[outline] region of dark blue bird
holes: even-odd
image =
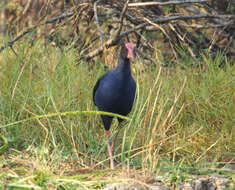
[[[109,112],[119,114],[125,116],[131,111],[133,104],[135,96],[136,88],[136,83],[131,74],[130,61],[134,61],[134,45],[131,43],[123,44],[121,50],[118,61],[118,65],[116,67],[99,78],[94,87],[93,92],[93,99],[94,103],[98,108],[101,111]],[[109,136],[109,131],[113,118],[113,116],[101,115],[102,120],[106,133],[108,151],[110,159],[111,168],[114,169],[114,164],[112,154],[112,144],[111,140]],[[118,118],[119,124],[122,122],[122,119]]]

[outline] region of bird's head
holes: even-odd
[[[121,55],[124,59],[128,59],[133,62],[135,61],[135,56],[134,51],[135,47],[132,43],[128,42],[128,43],[123,44],[123,46],[121,50]]]

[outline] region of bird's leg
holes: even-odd
[[[121,128],[119,128],[117,133],[116,133],[112,146],[112,150],[114,146],[115,143],[116,145],[117,138],[121,130]]]
[[[112,153],[112,142],[109,136],[109,132],[110,131],[106,130],[106,134],[107,144],[108,151],[110,159],[110,163],[111,169],[114,169],[114,163]]]
[[[118,130],[118,131],[115,136],[112,146],[112,150],[114,150],[114,144],[116,144],[117,138],[122,128],[120,124],[120,121],[118,127],[119,125]],[[114,157],[114,162],[117,164],[119,164],[119,161],[115,158]]]

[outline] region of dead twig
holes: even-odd
[[[22,15],[26,15],[26,14],[30,9],[31,5],[33,1],[31,0],[29,0],[26,5],[22,13]]]
[[[231,42],[234,37],[234,15],[221,15],[215,10],[209,10],[205,7],[209,5],[208,0],[180,0],[154,1],[150,0],[146,2],[136,1],[109,1],[96,0],[92,1],[79,1],[76,3],[72,1],[73,6],[67,7],[73,12],[63,12],[57,16],[50,18],[56,12],[65,9],[56,10],[56,6],[60,6],[59,2],[54,5],[52,12],[51,11],[50,1],[41,4],[39,12],[35,15],[39,16],[39,20],[37,19],[33,20],[34,25],[28,24],[27,19],[23,19],[24,23],[15,17],[16,24],[27,26],[32,26],[21,33],[12,40],[0,47],[0,52],[8,47],[12,48],[15,42],[22,38],[27,34],[36,30],[43,25],[50,24],[43,31],[46,35],[47,31],[51,36],[55,35],[62,43],[58,42],[59,46],[66,44],[67,39],[72,40],[71,48],[75,47],[83,59],[90,59],[102,53],[105,49],[118,44],[121,39],[126,37],[131,33],[136,33],[135,37],[131,35],[131,39],[136,37],[137,47],[140,47],[144,55],[148,51],[150,56],[154,52],[151,47],[158,38],[172,47],[166,54],[172,57],[172,49],[176,59],[178,53],[175,48],[177,44],[181,46],[181,42],[186,43],[182,45],[190,47],[191,54],[198,56],[201,49],[206,48],[210,45],[211,38],[200,32],[200,28],[206,28],[213,27],[219,30],[223,29],[222,33],[214,43],[212,51],[217,51],[221,49],[218,45],[222,39],[224,48],[227,44],[232,50],[233,43],[226,43],[226,36],[231,36]],[[35,6],[32,0],[27,0],[28,4],[24,9],[23,13],[32,14],[29,10]],[[148,38],[150,31],[160,30],[164,35],[151,36],[151,39]],[[60,40],[64,33],[60,31],[60,26],[62,29],[72,27],[72,30],[66,31],[65,39]],[[68,17],[73,21],[73,25],[70,25],[71,22],[65,23],[60,21]],[[198,41],[197,36],[202,36],[203,40]],[[166,6],[171,5],[167,11],[163,8]],[[101,20],[101,16],[106,19],[104,24]],[[202,14],[201,10],[207,11],[207,14]],[[104,28],[108,22],[108,29]],[[144,35],[146,39],[142,41]],[[95,26],[96,30],[92,30]],[[226,26],[226,29],[221,28]],[[92,37],[88,38],[90,34]],[[187,31],[186,27],[189,27]],[[164,48],[167,46],[161,46]],[[31,17],[29,20],[32,21]],[[168,27],[170,25],[173,27]]]
[[[165,17],[161,17],[153,20],[153,22],[161,23],[177,20],[189,20],[193,19],[210,18],[231,18],[235,17],[234,15],[220,15],[204,14],[199,14],[195,15],[180,15]]]
[[[176,51],[175,53],[174,47],[172,41],[172,40],[165,30],[164,29],[164,28],[157,24],[153,22],[146,18],[143,19],[148,22],[148,23],[161,30],[164,35],[165,35],[168,40],[174,55],[177,60],[178,58]]]
[[[12,47],[14,43],[20,39],[27,34],[33,31],[36,27],[37,26],[34,26],[30,28],[25,31],[16,37],[12,40],[7,43],[0,48],[0,52],[1,52],[8,47]]]
[[[94,13],[97,26],[98,31],[100,36],[101,41],[101,45],[103,46],[103,42],[104,42],[103,38],[103,34],[101,30],[100,23],[99,25],[99,20],[97,12],[97,7],[96,7],[98,3],[102,1],[103,0],[97,0],[94,4]]]
[[[188,51],[192,57],[192,58],[196,59],[196,55],[194,53],[192,49],[189,45],[188,41],[191,41],[187,38],[187,34],[186,36],[187,33],[184,33],[183,37],[175,28],[172,24],[169,24],[169,26],[178,38],[179,39],[181,40],[185,47],[186,49],[187,47]]]
[[[219,28],[227,26],[230,24],[231,24],[231,22],[227,22],[223,24],[219,24],[211,25],[212,24],[207,25],[197,24],[178,24],[185,27],[193,28],[202,29],[216,28]]]
[[[118,44],[119,41],[125,36],[131,33],[150,25],[149,21],[136,26],[131,29],[127,30],[119,35],[109,40],[101,46],[86,55],[83,55],[82,58],[84,58],[88,60],[96,56],[102,54],[105,48],[108,49],[108,48]],[[192,19],[209,18],[218,18],[233,17],[229,15],[218,15],[204,14],[200,14],[198,15],[181,15],[166,17],[161,17],[153,20],[152,22],[159,23],[164,23],[176,20],[188,20]]]
[[[127,2],[125,4],[123,9],[121,13],[120,20],[119,28],[117,32],[116,36],[120,35],[123,25],[123,20],[128,7],[129,0],[127,0]]]
[[[0,53],[5,49],[8,47],[12,47],[14,43],[23,37],[27,34],[33,31],[39,26],[44,24],[48,24],[53,23],[59,20],[61,20],[65,18],[73,16],[75,14],[72,12],[67,12],[69,13],[64,13],[60,15],[47,20],[44,23],[40,24],[40,23],[35,25],[35,26],[28,28],[28,29],[17,36],[12,40],[8,42],[2,46],[0,48]]]
[[[68,12],[66,13],[67,12],[63,13],[60,15],[47,20],[46,21],[44,24],[54,23],[56,21],[64,19],[68,17],[70,17],[74,15],[74,12]]]
[[[131,3],[127,6],[133,7],[140,6],[147,6],[162,5],[160,6],[169,5],[176,5],[180,4],[193,3],[204,3],[209,1],[207,0],[182,0],[180,1],[175,1],[159,2],[145,2],[135,3]]]
[[[105,43],[104,44],[104,45],[99,47],[93,51],[87,54],[88,55],[83,55],[81,58],[81,59],[84,58],[87,60],[88,60],[94,57],[103,53],[104,49],[107,49],[118,44],[118,43],[122,38],[130,33],[131,33],[146,26],[147,24],[148,23],[144,23],[137,26],[138,27],[133,27],[133,28],[124,32],[117,36],[116,36],[113,38],[109,40]]]

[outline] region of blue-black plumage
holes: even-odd
[[[122,46],[118,61],[118,65],[116,67],[99,78],[94,87],[93,92],[93,101],[100,111],[110,112],[126,116],[130,112],[132,108],[135,96],[136,88],[136,83],[131,74],[130,61],[134,61],[134,45],[131,43],[127,43]],[[102,120],[106,131],[108,151],[109,153],[111,164],[111,168],[115,168],[114,167],[112,156],[112,145],[111,141],[109,137],[109,131],[113,118],[112,116],[101,115]],[[122,122],[122,119],[118,118],[119,123]]]

